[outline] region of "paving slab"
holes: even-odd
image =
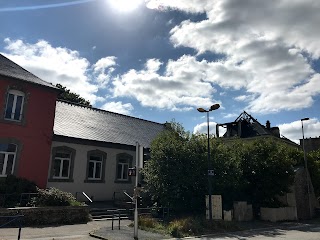
[[[111,227],[103,227],[90,233],[90,236],[95,237],[100,239],[117,240],[130,240],[134,239],[134,229],[133,227],[125,226],[121,226],[120,230],[116,227],[113,231]],[[138,239],[141,240],[153,240],[168,239],[173,238],[170,236],[157,233],[149,232],[142,230],[138,229]]]

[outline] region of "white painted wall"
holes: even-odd
[[[74,162],[73,177],[74,182],[47,182],[47,187],[55,187],[64,191],[71,192],[74,196],[78,192],[85,192],[89,197],[93,196],[95,201],[101,201],[112,200],[113,194],[115,192],[121,192],[125,190],[129,193],[133,193],[133,188],[135,181],[134,177],[131,177],[131,183],[115,183],[116,177],[116,155],[120,153],[126,153],[132,155],[133,159],[133,167],[135,164],[135,151],[131,151],[119,149],[108,148],[76,144],[60,142],[55,142],[55,140],[52,144],[52,148],[62,146],[66,146],[75,149],[76,153]],[[93,150],[99,150],[107,153],[107,157],[105,167],[105,183],[85,183],[84,180],[86,179],[87,157],[87,152]],[[52,155],[50,158],[50,164],[48,177],[50,175],[52,160]]]

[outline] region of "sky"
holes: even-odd
[[[266,1],[246,0],[72,0],[11,0],[0,2],[0,52],[7,57],[44,80],[54,84],[60,83],[90,101],[94,107],[127,115],[161,123],[169,122],[173,120],[182,124],[187,131],[205,133],[207,124],[206,114],[196,111],[200,107],[207,109],[216,102],[222,107],[210,113],[210,132],[215,135],[215,123],[233,122],[244,110],[264,125],[268,119],[272,126],[279,126],[281,135],[297,142],[302,138],[301,118],[311,118],[304,122],[305,137],[320,137],[320,1],[308,0],[270,0]]]

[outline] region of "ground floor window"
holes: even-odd
[[[88,156],[87,173],[87,177],[86,181],[94,181],[94,182],[98,181],[102,181],[104,180],[105,170],[105,163],[107,156],[107,154],[106,153],[99,150],[93,150],[88,152]]]
[[[51,170],[49,181],[72,181],[73,171],[73,165],[76,151],[74,149],[64,146],[60,146],[62,147],[54,147],[52,151],[52,155]]]
[[[131,155],[127,154],[118,154],[117,157],[117,165],[116,180],[119,181],[129,181],[128,170],[131,165],[132,165],[132,161],[133,157]]]
[[[16,156],[17,146],[14,144],[1,144],[0,142],[0,177],[4,177],[8,175],[13,174],[14,170]]]
[[[54,158],[54,164],[53,162],[54,170],[53,178],[69,178],[70,174],[70,167],[71,157],[71,153],[59,152],[57,152]]]

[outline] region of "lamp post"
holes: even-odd
[[[208,174],[207,172],[208,178],[208,188],[209,206],[209,219],[212,220],[212,206],[211,193],[212,189],[211,184],[211,180],[210,176],[214,175],[213,174],[213,170],[211,169],[210,158],[210,142],[209,123],[209,112],[215,110],[219,108],[221,106],[218,104],[214,104],[207,110],[206,110],[202,108],[197,108],[198,111],[202,113],[204,112],[207,113],[207,137],[208,151],[207,155],[208,169]]]
[[[303,122],[309,120],[309,118],[304,118],[302,119],[301,120],[302,128],[303,144],[304,160],[306,176],[307,185],[308,197],[309,204],[310,218],[312,218],[312,208],[311,204],[310,189],[309,180],[307,164],[306,154],[305,145],[304,131],[304,127]]]

